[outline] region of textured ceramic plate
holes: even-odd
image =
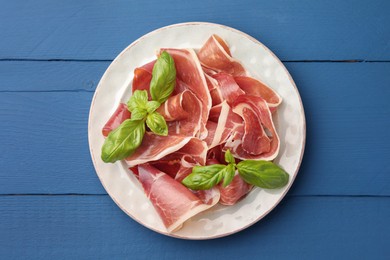
[[[297,89],[289,73],[280,61],[271,51],[258,41],[245,33],[225,26],[207,23],[186,23],[173,25],[156,30],[138,39],[125,49],[111,64],[103,76],[97,88],[91,105],[88,130],[90,151],[97,174],[107,192],[120,208],[135,220],[145,226],[160,233],[180,238],[191,239],[207,239],[225,236],[242,230],[257,222],[271,211],[283,198],[292,184],[297,174],[303,155],[305,140],[305,120],[303,106]],[[117,107],[119,102],[126,102],[130,96],[134,69],[154,59],[156,51],[162,47],[199,49],[202,45],[213,33],[222,37],[228,44],[231,50],[232,56],[240,60],[252,76],[261,80],[277,91],[284,100],[274,117],[281,143],[280,152],[275,162],[286,170],[291,177],[288,185],[282,189],[270,190],[255,188],[242,200],[233,206],[216,206],[194,217],[185,223],[182,229],[169,235],[151,204],[144,194],[141,186],[123,162],[118,162],[114,164],[106,164],[100,159],[102,146],[104,139],[101,133],[101,129]]]

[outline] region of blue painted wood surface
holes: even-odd
[[[283,60],[348,60],[352,59],[373,60],[390,60],[389,40],[390,32],[389,1],[347,1],[327,0],[313,1],[309,0],[299,1],[280,0],[268,1],[247,0],[233,1],[201,0],[182,1],[172,0],[163,1],[151,0],[148,4],[137,1],[107,1],[81,2],[77,0],[64,1],[60,4],[51,0],[23,1],[2,1],[0,11],[1,22],[0,27],[0,58],[5,59],[23,58],[46,59],[113,59],[122,49],[141,36],[157,28],[171,24],[192,21],[202,21],[222,24],[239,29],[255,37],[269,47]]]
[[[163,1],[150,1],[146,4],[138,1],[98,1],[90,2],[70,1],[56,2],[39,0],[35,1],[0,1],[0,259],[114,259],[132,258],[137,259],[238,259],[251,259],[259,257],[266,259],[388,259],[390,234],[390,143],[389,139],[390,120],[390,1],[229,1]],[[206,21],[224,24],[248,33],[264,43],[282,59],[296,82],[304,103],[307,120],[307,145],[302,167],[292,188],[282,203],[263,220],[246,230],[225,238],[208,241],[187,241],[170,238],[153,232],[139,225],[120,210],[108,196],[98,180],[89,155],[87,136],[87,124],[90,102],[97,83],[112,59],[124,48],[140,36],[158,27],[186,21]]]
[[[231,259],[384,259],[388,252],[390,207],[388,198],[336,197],[288,197],[262,221],[239,233],[220,239],[204,241],[195,241],[181,240],[160,235],[138,224],[121,211],[108,196],[13,196],[0,199],[0,219],[7,219],[7,225],[0,225],[0,255],[12,258],[40,259],[44,258],[51,259],[65,258],[72,259],[212,259],[220,258]]]

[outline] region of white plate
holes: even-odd
[[[108,68],[100,81],[93,98],[90,110],[88,131],[90,151],[97,174],[107,192],[120,208],[135,220],[145,226],[159,233],[180,238],[191,239],[207,239],[225,236],[242,230],[257,222],[271,211],[283,198],[292,184],[297,174],[303,156],[306,132],[304,111],[298,91],[289,73],[280,61],[271,51],[258,41],[245,33],[222,25],[195,22],[191,23],[176,24],[158,29],[138,39],[121,52]],[[275,117],[277,130],[279,134],[281,143],[280,152],[275,162],[286,170],[290,175],[290,181],[286,187],[276,190],[267,190],[256,188],[244,199],[233,206],[216,206],[205,212],[198,215],[187,221],[181,230],[168,234],[159,217],[151,204],[144,194],[142,187],[123,162],[118,162],[114,164],[106,164],[100,159],[101,153],[101,147],[104,141],[101,131],[106,122],[115,110],[119,102],[126,102],[130,95],[134,69],[154,59],[156,51],[162,47],[199,49],[202,45],[213,33],[220,36],[228,43],[233,57],[239,59],[252,76],[262,80],[278,92],[283,99],[282,103]]]

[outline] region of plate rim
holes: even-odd
[[[302,163],[306,144],[306,119],[304,107],[300,93],[290,73],[279,58],[265,45],[250,35],[242,31],[229,26],[216,23],[206,22],[199,22],[194,21],[190,22],[184,22],[167,25],[153,30],[143,35],[135,40],[119,53],[106,69],[99,81],[93,95],[88,116],[88,144],[93,165],[96,173],[102,186],[110,197],[120,209],[143,227],[163,235],[175,238],[187,240],[205,240],[221,238],[237,233],[248,228],[257,223],[266,216],[279,205],[286,195],[295,181]],[[145,38],[153,34],[176,27],[189,26],[198,26],[196,25],[216,26],[226,30],[231,31],[240,35],[255,43],[260,47],[264,48],[267,53],[270,54],[281,67],[292,85],[297,95],[299,104],[299,109],[302,113],[302,147],[295,172],[291,181],[275,203],[266,211],[248,224],[232,231],[217,235],[206,237],[190,237],[180,236],[174,233],[163,232],[151,226],[147,226],[132,215],[127,209],[123,207],[109,191],[98,173],[91,141],[91,116],[93,108],[94,107],[99,88],[102,82],[107,76],[108,71],[112,63],[121,58],[124,54],[126,52]]]

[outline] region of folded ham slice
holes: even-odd
[[[190,90],[186,90],[176,95],[172,96],[157,109],[157,110],[164,118],[168,123],[168,135],[174,134],[179,135],[177,134],[188,136],[195,136],[200,131],[200,127],[202,118],[202,103]]]
[[[163,49],[160,51],[167,51],[172,57],[175,63],[176,70],[176,74],[177,78],[191,90],[202,103],[201,110],[201,114],[200,131],[199,138],[202,139],[206,138],[207,134],[206,124],[208,119],[209,111],[211,108],[212,102],[207,83],[201,66],[197,56],[194,50],[190,49]]]
[[[236,101],[233,106],[233,112],[241,116],[244,120],[244,127],[239,127],[231,137],[227,141],[224,147],[224,150],[230,149],[234,157],[244,160],[248,159],[267,160],[273,160],[278,154],[280,144],[278,135],[272,120],[272,116],[268,106],[264,99],[260,97],[248,95],[241,95]]]
[[[125,160],[129,167],[132,167],[146,162],[158,160],[165,156],[178,150],[187,144],[192,138],[191,136],[171,135],[166,136],[162,136],[156,135],[150,132],[146,132],[144,136],[141,144],[136,150],[133,154],[126,158]]]
[[[123,103],[120,103],[117,108],[113,115],[110,118],[104,126],[102,130],[103,136],[107,137],[110,132],[118,127],[122,122],[131,117],[131,114],[129,110],[127,109],[127,105]]]
[[[242,198],[251,190],[253,186],[245,182],[240,176],[236,171],[236,173],[232,181],[228,186],[224,187],[221,185],[219,185],[220,197],[221,195],[219,203],[223,204],[224,205],[233,205],[239,201]]]
[[[230,51],[226,43],[220,37],[216,35],[212,35],[206,42],[198,52],[198,56],[200,61],[203,66],[210,70],[218,72],[225,72],[230,74],[234,76],[244,76],[248,74],[242,64],[231,56]]]
[[[184,222],[193,216],[208,209],[217,203],[220,197],[219,193],[214,190],[207,194],[205,198],[201,199],[181,184],[163,172],[162,172],[148,164],[143,164],[138,166],[139,180],[144,190],[146,195],[150,200],[169,233],[181,227]],[[207,204],[203,202],[205,200]]]
[[[229,105],[232,105],[238,96],[245,94],[245,93],[239,86],[232,75],[222,72],[221,72],[212,76],[218,83],[218,88],[217,86],[215,91],[216,91],[220,94],[221,98],[221,100],[226,100]]]
[[[233,78],[235,81],[243,91],[247,94],[261,97],[262,98],[266,101],[272,113],[273,112],[274,112],[278,106],[279,106],[282,101],[282,99],[274,90],[269,87],[264,83],[254,78],[245,76],[237,76]]]
[[[220,199],[219,203],[223,205],[233,205],[246,195],[252,188],[253,186],[245,182],[239,175],[237,171],[236,171],[235,175],[231,183],[225,187],[221,184],[217,186],[220,192]],[[217,147],[211,149],[209,153],[207,161],[207,165],[219,164],[224,163],[224,155],[221,149]]]
[[[207,125],[209,133],[208,137],[205,140],[209,148],[209,149],[226,142],[232,133],[236,130],[238,126],[242,125],[242,119],[238,115],[233,112],[228,104],[224,100],[224,102],[212,108],[210,112],[209,120]]]
[[[167,155],[156,161],[151,161],[150,164],[174,178],[177,178],[177,175],[180,174],[187,169],[195,165],[204,165],[206,161],[207,151],[207,144],[203,141],[196,138],[192,138],[188,143],[178,150]]]
[[[150,89],[150,82],[152,78],[152,73],[153,67],[156,61],[157,60],[154,60],[142,66],[135,69],[134,71],[134,75],[132,85],[132,92],[133,94],[135,90],[146,90],[148,93],[149,100],[151,100],[151,97],[149,89]]]

